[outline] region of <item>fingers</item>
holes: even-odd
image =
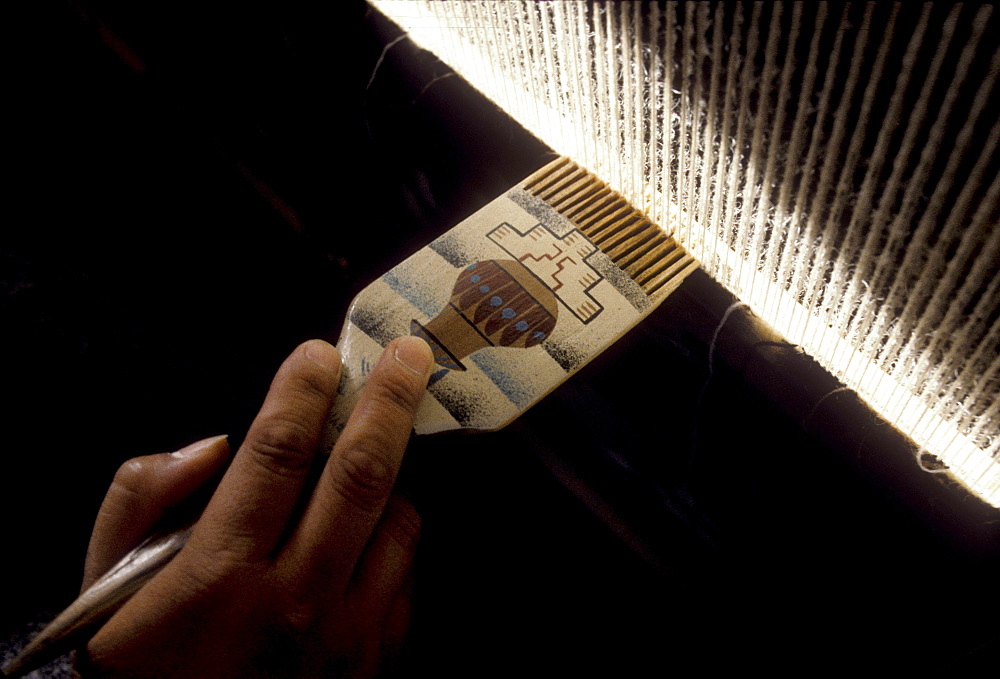
[[[392,663],[401,654],[410,626],[414,585],[414,581],[411,575],[405,580],[391,603],[383,623],[382,647],[380,654],[384,660],[382,670],[388,670],[391,677]]]
[[[324,425],[338,386],[340,360],[335,348],[318,340],[301,345],[279,368],[263,406],[185,547],[108,621],[86,647],[92,658],[125,674],[188,675],[193,670],[208,676],[243,676],[281,667],[274,660],[292,653],[288,660],[296,667],[357,667],[377,669],[382,648],[398,645],[408,618],[409,580],[419,528],[417,514],[407,502],[389,499],[433,361],[430,349],[420,338],[404,337],[390,343],[372,371],[349,420],[318,479],[311,472]],[[121,487],[170,461],[135,463],[122,472]],[[126,526],[126,510],[109,514],[102,536]],[[211,631],[208,637],[191,636],[192,624]]]
[[[409,502],[397,496],[392,496],[356,570],[347,595],[347,608],[357,629],[366,630],[367,658],[371,665],[358,674],[362,676],[380,676],[391,667],[391,661],[400,653],[409,625],[413,583],[411,573],[420,531],[420,521],[417,512]]]
[[[412,504],[397,496],[393,496],[388,503],[382,518],[356,570],[351,585],[348,603],[355,614],[360,627],[376,628],[384,626],[400,594],[407,585],[413,562],[420,531],[420,518]]]
[[[414,413],[424,393],[433,357],[429,347],[424,341],[414,337],[400,337],[387,346],[368,379],[358,403],[333,451],[300,524],[287,547],[290,562],[304,571],[298,575],[306,582],[330,587],[332,577],[335,591],[343,591],[380,518],[391,491],[412,430]]]
[[[84,590],[147,536],[163,516],[165,511],[180,504],[222,470],[229,453],[228,441],[224,435],[199,441],[176,452],[132,458],[120,467],[98,513],[87,554],[83,585]]]
[[[237,558],[252,560],[271,554],[286,528],[310,469],[326,417],[334,398],[339,378],[340,358],[334,347],[320,340],[312,340],[299,346],[279,368],[262,407],[233,462],[193,533],[189,547],[209,556],[228,554]]]

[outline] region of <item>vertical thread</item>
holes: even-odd
[[[558,3],[514,2],[403,2],[371,0],[401,22],[415,20],[411,31],[559,152],[568,150],[676,235],[708,271],[909,434],[997,505],[1000,501],[1000,397],[997,261],[1000,257],[1000,176],[997,80],[1000,69],[1000,28],[990,5],[914,3],[620,3],[583,0]],[[580,210],[601,211],[597,199]]]

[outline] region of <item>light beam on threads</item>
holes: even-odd
[[[997,161],[993,159],[995,112],[999,28],[989,6],[767,3],[747,7],[724,4],[564,2],[467,3],[373,0],[375,5],[554,150],[584,164],[672,232],[709,272],[787,339],[801,347],[924,450],[946,463],[951,474],[990,504],[1000,507],[997,347],[996,224]],[[781,44],[780,77],[771,72],[777,46]]]

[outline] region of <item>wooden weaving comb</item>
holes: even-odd
[[[493,431],[510,422],[622,336],[667,297],[698,264],[675,240],[593,175],[566,158],[558,158],[522,181],[366,287],[352,302],[338,345],[343,363],[339,393],[325,430],[322,450],[328,454],[353,409],[371,367],[391,339],[409,333],[425,339],[433,349],[436,367],[415,417],[415,433],[422,434],[462,428]],[[189,536],[193,525],[149,538],[97,581],[35,638],[3,671],[7,675],[29,671],[79,644],[173,558]]]

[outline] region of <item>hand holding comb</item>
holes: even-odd
[[[510,422],[615,341],[663,301],[698,264],[674,240],[604,184],[566,158],[553,161],[376,280],[353,300],[338,346],[343,362],[339,393],[324,434],[322,450],[328,453],[345,425],[376,358],[394,337],[410,334],[424,338],[433,349],[436,364],[425,397],[417,411],[414,428],[420,434],[456,429],[495,430]],[[73,646],[90,634],[173,558],[189,535],[190,527],[149,538],[103,576],[34,639],[3,671],[8,674],[26,672]]]

